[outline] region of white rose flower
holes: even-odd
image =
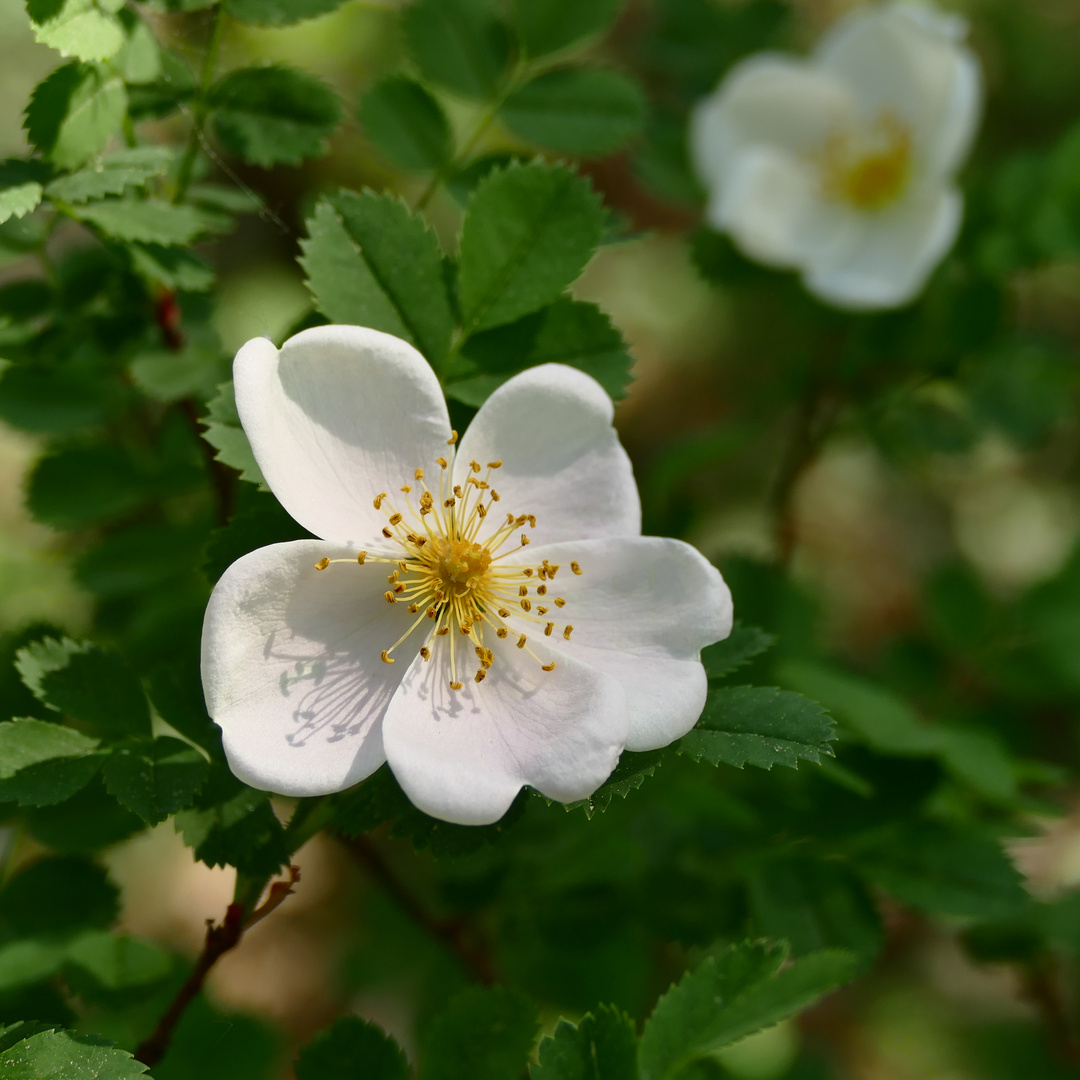
[[[691,115],[691,149],[696,170],[711,194],[706,213],[710,225],[729,233],[743,253],[770,266],[802,270],[808,290],[829,303],[852,309],[895,308],[912,300],[955,241],[962,218],[962,197],[952,178],[968,152],[978,123],[982,94],[979,61],[964,44],[965,21],[913,4],[896,2],[857,9],[827,32],[809,61],[778,54],[758,54],[738,63]]]
[[[624,748],[639,751],[665,746],[691,729],[704,705],[707,685],[699,650],[730,633],[733,604],[721,576],[695,549],[676,540],[641,536],[639,499],[630,464],[612,426],[612,400],[591,377],[561,364],[539,366],[509,380],[491,396],[458,443],[437,378],[416,349],[391,335],[353,326],[326,326],[299,333],[278,350],[266,338],[247,342],[233,364],[237,409],[266,482],[291,516],[320,539],[270,545],[246,555],[229,568],[213,590],[203,626],[202,673],[208,711],[220,726],[232,771],[252,786],[298,797],[336,792],[363,780],[386,761],[413,803],[434,817],[465,824],[491,823],[501,817],[524,784],[559,802],[587,797],[607,778]]]

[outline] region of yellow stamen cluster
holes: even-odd
[[[457,671],[471,651],[478,665],[472,679],[481,684],[495,660],[493,651],[483,643],[486,626],[500,639],[512,638],[517,648],[527,651],[546,673],[555,670],[555,661],[544,664],[529,646],[524,623],[541,627],[544,635],[551,638],[557,624],[545,619],[551,602],[560,609],[567,603],[564,597],[548,598],[548,588],[561,567],[544,559],[540,565],[503,562],[529,545],[529,535],[518,530],[537,527],[535,515],[507,513],[500,525],[488,524],[488,515],[500,498],[490,479],[503,462],[472,463],[465,483],[452,484],[450,460],[439,456],[440,479],[437,493],[427,486],[424,468],[416,468],[413,479],[420,488],[414,504],[411,484],[401,486],[406,504],[398,510],[384,491],[374,497],[373,506],[388,516],[381,535],[401,546],[401,554],[390,556],[360,551],[355,561],[359,566],[375,562],[393,565],[383,597],[388,604],[404,604],[413,621],[393,645],[381,651],[382,662],[394,664],[393,652],[423,625],[425,640],[418,653],[428,662],[438,638],[448,639],[451,690],[464,688]],[[333,563],[350,563],[354,560],[323,558],[314,565],[320,572]],[[573,625],[562,626],[562,639],[569,641]],[[569,565],[574,575],[583,573],[576,560]],[[502,549],[517,534],[518,546]],[[458,439],[455,431],[447,444],[453,446]]]
[[[820,162],[824,191],[827,197],[865,211],[878,210],[895,202],[903,192],[910,178],[912,166],[912,143],[910,131],[895,115],[885,112],[879,115],[872,126],[857,136],[845,131],[834,134],[825,145]]]

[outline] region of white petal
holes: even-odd
[[[382,596],[387,586],[383,564],[356,565],[354,548],[340,548],[316,539],[261,547],[233,564],[215,586],[205,616],[202,641],[202,677],[209,715],[222,727],[225,751],[234,774],[256,788],[303,797],[342,790],[371,774],[384,760],[381,731],[382,715],[421,642],[391,665],[381,662],[380,652],[392,645],[408,625],[403,605],[388,605]],[[318,572],[313,566],[323,556],[350,560]]]
[[[390,705],[384,720],[384,741],[391,770],[413,803],[428,814],[452,822],[477,825],[491,823],[503,815],[523,785],[530,785],[552,799],[567,802],[587,797],[607,778],[621,754],[628,729],[627,702],[618,684],[600,672],[561,656],[554,672],[543,672],[536,658],[506,642],[493,639],[495,659],[483,684],[472,681],[476,663],[470,647],[464,654],[468,667],[458,674],[465,688],[451,691],[448,643],[444,640],[434,649],[431,661],[415,660]],[[546,663],[551,653],[538,643],[537,652]]]
[[[316,536],[366,547],[378,538],[387,516],[373,508],[373,498],[382,491],[393,492],[412,479],[416,467],[432,468],[436,457],[445,452],[450,429],[445,402],[436,377],[421,355],[405,341],[374,330],[349,326],[325,326],[304,331],[285,342],[279,353],[268,339],[250,340],[238,353],[233,366],[238,413],[266,481],[286,510]]]
[[[964,21],[934,13],[923,7],[901,2],[857,10],[836,24],[820,44],[816,54],[819,64],[847,82],[863,116],[871,118],[887,112],[905,122],[914,134],[919,170],[943,177],[956,169],[968,152],[981,112],[982,88],[978,59],[962,42]]]
[[[716,92],[698,105],[691,116],[690,141],[692,158],[699,175],[710,189],[724,183],[738,156],[750,146],[771,146],[797,156],[806,156],[818,150],[832,132],[848,125],[855,111],[845,84],[834,75],[811,64],[781,55],[759,54],[734,65]]]
[[[866,310],[902,306],[915,298],[922,289],[927,278],[954,243],[961,224],[963,208],[961,195],[954,189],[936,189],[913,194],[895,207],[866,217],[866,227],[856,247],[840,261],[824,259],[810,266],[806,278],[807,289],[827,301],[843,307]]]
[[[536,515],[537,528],[528,530],[533,544],[550,543],[570,538],[636,535],[640,533],[640,502],[630,463],[612,425],[614,409],[610,397],[592,377],[562,364],[546,364],[528,370],[504,383],[484,403],[461,441],[454,469],[455,482],[462,485],[469,474],[470,462],[502,461],[503,465],[492,473],[490,482],[501,498],[496,508],[501,514]]]
[[[714,226],[730,233],[737,246],[750,257],[772,266],[787,268],[804,266],[812,258],[826,259],[846,249],[858,227],[856,217],[845,207],[825,200],[820,193],[820,178],[814,168],[785,151],[772,147],[760,146],[748,149],[740,154],[724,185],[718,189],[708,207],[707,217]]]
[[[627,749],[636,751],[664,747],[690,730],[701,714],[706,695],[706,676],[699,659],[701,648],[729,636],[733,614],[731,594],[719,572],[695,548],[671,538],[637,537],[552,545],[532,553],[538,564],[544,559],[560,567],[554,580],[547,583],[548,595],[565,598],[565,608],[551,607],[545,618],[559,620],[548,642],[561,653],[595,667],[618,680],[625,691],[631,714]],[[561,629],[567,623],[574,627],[569,641],[564,641]],[[577,560],[582,574],[572,574],[569,563]]]

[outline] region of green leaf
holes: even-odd
[[[428,1023],[422,1035],[420,1080],[517,1080],[525,1070],[538,1026],[536,1008],[519,993],[508,989],[471,987],[456,995],[442,1012]]]
[[[271,65],[265,67],[240,69],[229,74],[210,90],[209,104],[216,133],[226,148],[247,162],[266,168],[281,164],[298,165],[305,159],[324,155],[330,137],[343,115],[338,97],[332,89],[314,76],[283,65]]]
[[[633,791],[639,789],[646,780],[654,775],[656,769],[662,762],[665,750],[653,750],[644,752],[623,751],[616,767],[606,781],[587,799],[566,805],[567,810],[583,807],[587,817],[591,819],[595,813],[607,811],[614,796],[624,799]]]
[[[150,715],[146,699],[137,677],[120,655],[89,642],[78,643],[69,639],[45,638],[18,651],[16,665],[24,682],[36,697],[53,710],[109,733],[118,734],[142,734],[150,731]]]
[[[172,153],[164,148],[141,148],[116,153],[101,159],[89,167],[54,180],[45,189],[48,197],[72,204],[81,203],[111,195],[120,195],[126,188],[143,186],[147,180],[166,173],[174,159]]]
[[[0,1054],[0,1073],[8,1080],[133,1080],[144,1075],[148,1068],[126,1051],[115,1048],[107,1041],[94,1036],[65,1031],[48,1031],[34,1035]]]
[[[40,202],[44,191],[43,184],[52,172],[43,162],[8,159],[0,163],[0,224],[12,218],[20,218],[33,211]]]
[[[184,810],[177,814],[175,820],[177,829],[183,833],[185,844],[193,848],[195,857],[210,866],[234,866],[242,873],[253,876],[274,874],[289,859],[289,852],[284,840],[284,830],[273,813],[267,794],[241,785],[239,790],[221,803],[205,809]]]
[[[596,68],[567,68],[543,73],[513,92],[500,109],[499,116],[509,129],[525,140],[556,151],[589,157],[605,155],[623,147],[641,128],[645,114],[645,98],[634,80],[613,71]]]
[[[936,825],[920,825],[898,830],[892,837],[880,837],[874,848],[859,859],[859,868],[900,902],[933,913],[989,919],[1009,918],[1031,902],[1020,877],[998,841],[971,831],[952,829]]]
[[[203,438],[216,449],[215,460],[239,471],[241,479],[258,485],[268,490],[240,422],[236,408],[232,381],[228,380],[219,386],[217,395],[209,402],[207,416],[202,422],[205,427]]]
[[[94,226],[115,239],[167,246],[188,244],[201,234],[213,231],[220,222],[191,206],[173,204],[157,200],[141,200],[133,198],[110,198],[73,208],[72,212],[79,220]]]
[[[66,356],[61,367],[42,363],[27,363],[10,366],[0,376],[0,419],[22,430],[34,433],[64,434],[105,422],[124,404],[124,391],[113,382],[102,379],[91,363],[77,366]]]
[[[44,1030],[53,1030],[55,1025],[29,1021],[19,1021],[15,1023],[0,1026],[0,1053],[7,1050],[16,1043],[25,1039],[32,1035]]]
[[[837,715],[851,734],[879,752],[907,756],[935,756],[958,779],[988,799],[1004,801],[1017,797],[1018,787],[1015,766],[1007,750],[995,735],[987,731],[927,723],[909,703],[885,688],[870,681],[821,665],[793,661],[784,664],[779,673],[785,681],[818,698]]]
[[[564,1020],[559,1022],[553,1035],[542,1040],[539,1049],[539,1064],[531,1067],[530,1080],[634,1080],[637,1076],[637,1040],[634,1022],[630,1016],[613,1006],[600,1005],[593,1013],[586,1014],[576,1026]]]
[[[237,508],[226,527],[212,531],[207,545],[204,572],[209,580],[216,582],[230,565],[249,552],[271,544],[307,538],[312,536],[293,520],[271,494],[250,489],[244,489],[239,499]]]
[[[317,1035],[301,1049],[294,1067],[297,1080],[354,1080],[361,1075],[366,1080],[408,1080],[411,1074],[406,1056],[395,1040],[376,1025],[353,1016],[339,1018],[332,1026]]]
[[[711,691],[703,714],[694,729],[676,743],[678,753],[716,765],[723,763],[742,769],[747,763],[767,770],[778,764],[795,768],[800,760],[818,763],[822,755],[832,756],[831,740],[835,738],[835,724],[820,705],[798,694],[777,689],[742,686]]]
[[[117,13],[125,32],[125,42],[112,61],[113,65],[120,73],[128,87],[150,84],[161,78],[163,71],[163,54],[151,28],[146,21],[130,8],[123,8]]]
[[[373,144],[392,161],[406,169],[433,172],[448,163],[453,153],[452,136],[448,120],[436,99],[419,82],[402,75],[395,75],[380,80],[369,89],[361,101],[359,118]]]
[[[210,718],[206,710],[199,674],[198,644],[192,650],[175,654],[157,665],[150,673],[148,684],[149,695],[162,719],[181,734],[208,752],[212,757],[220,759],[223,755],[220,730]]]
[[[346,836],[357,836],[371,831],[385,822],[393,821],[390,836],[409,839],[416,850],[427,850],[436,859],[444,856],[457,857],[472,854],[501,839],[520,817],[530,796],[525,793],[520,794],[505,815],[496,823],[484,826],[463,826],[432,818],[415,808],[401,789],[388,767],[384,765],[361,784],[335,797],[334,828]]]
[[[119,842],[131,836],[145,827],[143,821],[123,807],[106,792],[99,774],[72,796],[57,804],[30,809],[25,816],[26,826],[33,838],[60,853],[90,852]]]
[[[589,182],[565,166],[536,162],[494,171],[479,183],[468,203],[460,242],[459,291],[464,335],[514,321],[554,301],[581,272],[602,237],[607,214]]]
[[[63,801],[83,787],[101,767],[102,757],[96,753],[97,741],[62,725],[29,718],[19,718],[0,724],[0,801],[18,801],[21,805],[44,806]]]
[[[588,4],[576,0],[514,0],[512,17],[526,55],[537,57],[556,52],[589,37],[603,33],[615,19],[623,6],[623,0],[589,0]]]
[[[194,748],[175,738],[161,737],[126,744],[114,750],[104,767],[103,775],[107,790],[120,802],[150,825],[155,825],[177,811],[189,806],[205,782],[209,771],[208,763]]]
[[[748,663],[752,659],[770,649],[777,642],[775,637],[756,627],[744,625],[736,621],[729,636],[724,640],[709,646],[702,650],[701,658],[710,679],[719,679],[724,677]]]
[[[485,99],[494,97],[510,58],[510,36],[488,0],[419,0],[404,10],[403,26],[409,52],[425,78],[467,97]]]
[[[229,14],[240,21],[260,26],[286,26],[331,12],[340,7],[346,0],[226,0],[225,7]]]
[[[63,942],[50,939],[23,938],[0,945],[0,992],[40,982],[55,975],[63,965],[65,954],[65,946]]]
[[[72,56],[79,60],[92,61],[104,60],[116,54],[122,47],[125,39],[122,26],[115,13],[121,4],[98,0],[27,0],[27,9],[36,40],[42,44],[56,49],[64,56]]]
[[[153,283],[178,291],[203,292],[211,288],[215,279],[214,271],[204,260],[187,250],[179,248],[135,243],[126,247],[136,274]]]
[[[103,68],[74,61],[60,67],[35,88],[26,111],[24,124],[29,140],[47,157],[63,169],[76,169],[104,148],[123,122],[127,107],[127,95],[122,77]]]
[[[872,958],[881,947],[883,935],[880,917],[862,881],[843,864],[816,859],[791,857],[770,860],[751,876],[748,885],[750,908],[756,929],[765,936],[788,941],[797,956],[828,948],[844,948],[864,958]]]
[[[446,357],[453,328],[453,319],[437,240],[420,215],[412,214],[400,200],[392,196],[342,191],[320,203],[308,224],[309,238],[301,243],[308,286],[320,311],[334,322],[366,326],[399,336],[415,345],[436,369]]]
[[[172,966],[169,956],[155,945],[124,934],[115,935],[105,931],[91,931],[81,935],[67,945],[65,956],[66,962],[92,978],[96,985],[107,991],[115,991],[144,987],[160,981],[168,975]]]
[[[461,357],[483,373],[465,376],[447,384],[447,396],[478,408],[496,388],[519,371],[545,363],[563,363],[583,371],[597,380],[615,401],[624,398],[632,378],[631,369],[634,361],[620,332],[596,305],[561,297],[545,309],[512,323],[473,335],[463,347]]]
[[[759,945],[733,946],[715,958],[709,957],[663,996],[645,1026],[639,1047],[640,1080],[668,1080],[690,1063],[799,1012],[822,996],[856,976],[859,962],[852,954],[837,950],[822,951],[803,958],[778,972],[784,953],[775,946]]]
[[[104,928],[114,922],[119,913],[119,892],[101,867],[81,858],[65,856],[42,859],[20,870],[0,892],[0,925],[8,935],[23,937],[46,936],[60,937],[88,929]]]

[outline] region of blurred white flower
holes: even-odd
[[[277,349],[266,338],[249,341],[236,356],[234,371],[237,408],[263,475],[281,504],[318,539],[265,546],[234,562],[215,587],[204,622],[202,668],[208,710],[221,727],[230,766],[241,779],[257,787],[289,795],[315,795],[349,788],[387,761],[405,792],[424,811],[450,821],[476,825],[499,819],[524,784],[562,802],[587,797],[607,778],[623,749],[646,750],[668,744],[694,726],[707,693],[700,648],[730,633],[731,597],[719,573],[696,550],[676,540],[640,536],[640,507],[630,463],[612,427],[613,403],[597,382],[575,369],[550,363],[512,378],[490,397],[458,444],[437,379],[420,354],[398,338],[359,327],[331,326],[304,331]]]
[[[963,44],[967,26],[962,19],[911,3],[894,2],[857,9],[826,33],[809,61],[778,54],[757,54],[735,65],[712,95],[698,104],[692,116],[691,147],[695,168],[709,190],[708,223],[730,234],[743,253],[768,265],[802,270],[807,288],[826,302],[850,309],[899,307],[913,299],[956,238],[962,218],[962,197],[952,178],[968,153],[979,119],[983,86],[977,57]]]

